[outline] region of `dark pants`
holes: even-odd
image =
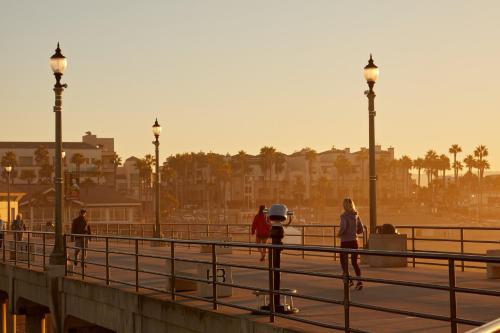
[[[357,252],[356,254],[351,254],[351,262],[353,267],[355,271],[356,276],[361,276],[361,271],[357,261],[358,257],[358,256]],[[344,273],[348,272],[348,254],[346,253],[341,253],[340,256],[341,265]],[[356,240],[352,241],[341,242],[341,248],[356,249],[358,249],[358,244]]]

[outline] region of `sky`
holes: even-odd
[[[398,156],[422,157],[429,148],[445,154],[452,143],[463,147],[462,159],[481,143],[489,148],[491,169],[500,170],[500,101],[498,71],[500,55],[500,1],[423,0],[419,1],[241,0],[181,1],[46,1],[0,0],[0,106],[1,116],[0,141],[54,141],[53,78],[48,63],[58,41],[69,63],[62,81],[69,85],[63,95],[63,140],[79,142],[86,131],[105,137],[115,137],[115,150],[124,158],[154,153],[152,126],[156,117],[163,128],[160,138],[161,160],[172,154],[188,151],[209,151],[234,154],[241,150],[256,155],[262,146],[270,145],[288,154],[308,146],[322,152],[332,147],[357,149],[368,146],[368,121],[367,100],[363,93],[367,88],[362,72],[371,52],[381,74],[375,86],[376,142],[384,147],[393,146]]]

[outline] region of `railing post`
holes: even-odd
[[[81,257],[82,278],[83,281],[85,277],[85,265],[86,267],[85,260],[85,253],[86,255],[85,248],[86,250],[85,244],[86,246],[86,240],[88,240],[84,237],[86,236],[82,236],[82,240],[83,242],[80,255]],[[75,260],[77,259],[76,257]],[[76,245],[76,242],[75,243]]]
[[[455,285],[456,281],[455,276],[455,263],[454,259],[448,259],[449,277],[449,287],[450,295],[449,299],[450,303],[450,319],[451,331],[452,333],[456,333],[457,331],[456,312],[456,308]]]
[[[465,254],[464,253],[464,229],[462,228],[460,228],[460,239],[461,251],[461,255]],[[465,268],[463,259],[461,262],[461,271],[464,272]]]
[[[350,300],[349,279],[349,274],[348,265],[344,265],[348,267],[347,268],[343,273],[344,299],[343,301],[344,309],[344,326],[345,332],[350,332]],[[349,253],[345,253],[346,256],[347,254],[347,261],[348,259]]]
[[[415,229],[412,225],[412,252],[415,253]],[[416,266],[416,259],[414,255],[412,259],[412,264],[415,269]]]
[[[17,264],[17,232],[14,232],[13,237],[14,235],[14,266],[18,265]]]
[[[3,261],[5,264],[6,260],[6,250],[7,242],[5,230],[2,230],[2,242],[3,240],[2,253]]]
[[[106,273],[106,285],[109,285],[110,283],[109,278],[110,280],[109,259],[109,240],[108,236],[106,236],[105,241],[105,255]]]
[[[226,224],[226,240],[229,240],[229,224]]]
[[[110,224],[106,223],[106,235],[109,236],[109,225]]]
[[[129,224],[129,237],[132,237],[132,224]]]
[[[45,251],[46,243],[46,235],[44,232],[42,235],[42,248],[43,264],[43,269],[45,272],[46,258],[46,249]]]
[[[206,227],[206,237],[209,238],[210,230],[209,228],[210,224],[207,224]]]
[[[30,236],[31,232],[29,231],[28,230],[27,237],[27,265],[29,270],[31,265],[30,262]]]
[[[135,242],[135,287],[137,293],[139,290],[139,251],[138,240],[136,237]]]
[[[65,261],[64,259],[64,264],[65,270],[64,268],[65,274],[63,275],[67,276],[68,270],[68,262],[67,245],[67,237],[64,233],[63,237],[63,241],[64,255]],[[45,249],[44,251],[44,265],[45,263]]]
[[[191,240],[191,233],[190,224],[187,224],[187,234],[188,232],[187,236],[188,240]],[[189,244],[188,242],[188,248],[192,247],[191,246],[190,242]],[[181,234],[182,236],[182,233]]]
[[[337,233],[336,228],[334,225],[333,232],[333,247],[336,247],[337,239]],[[334,261],[338,260],[337,259],[337,252],[334,252],[333,257],[334,255]],[[322,233],[323,243],[324,241],[324,230],[322,227]]]
[[[302,246],[305,246],[305,228],[306,227],[302,226]],[[305,251],[306,250],[302,249],[302,258],[305,259]]]
[[[251,238],[252,234],[251,230],[251,226],[248,226],[248,241],[249,245],[251,242]],[[252,248],[250,246],[249,248],[249,254],[253,253],[252,252]]]
[[[273,256],[273,252],[272,248],[269,247],[267,248],[268,252],[268,260],[269,282],[269,300],[270,322],[274,323],[275,318],[274,317],[275,310],[274,295],[274,277]]]
[[[171,257],[170,262],[171,282],[170,286],[171,288],[170,293],[171,291],[171,298],[174,302],[176,300],[175,283],[175,251],[174,249],[175,245],[174,241],[171,241],[170,244],[171,253],[170,256]]]
[[[213,309],[216,310],[218,309],[217,300],[217,275],[216,252],[216,248],[215,244],[212,244],[212,281],[213,305]]]

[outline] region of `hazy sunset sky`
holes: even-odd
[[[68,141],[79,141],[86,130],[103,137],[115,137],[116,151],[124,158],[153,153],[151,126],[156,116],[163,127],[160,145],[162,160],[172,153],[200,150],[234,154],[241,149],[255,155],[263,145],[271,145],[286,153],[308,146],[320,151],[335,147],[357,149],[368,144],[368,115],[362,71],[371,51],[381,73],[376,86],[376,141],[385,147],[394,145],[397,155],[421,156],[430,148],[444,154],[454,142],[464,147],[461,159],[477,145],[484,144],[489,148],[492,169],[500,170],[500,78],[500,1],[319,1],[255,1],[40,1],[0,0],[0,106],[2,121],[0,141],[49,141],[54,139],[53,78],[48,63],[58,40],[69,63],[63,82],[69,83],[63,99],[63,138]]]

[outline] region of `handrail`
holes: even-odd
[[[264,310],[260,312],[269,315],[269,320],[274,321],[275,316],[308,324],[351,332],[365,332],[350,326],[349,311],[353,307],[374,311],[404,315],[450,323],[451,332],[456,332],[458,324],[479,326],[485,323],[456,316],[457,302],[456,294],[462,293],[500,297],[500,291],[459,287],[455,285],[455,268],[457,262],[476,262],[500,264],[500,257],[468,254],[402,251],[394,251],[359,249],[348,249],[328,246],[306,245],[287,245],[257,244],[242,242],[207,240],[187,240],[170,238],[137,237],[98,235],[64,234],[64,246],[66,253],[79,247],[69,245],[68,238],[73,237],[91,238],[105,241],[105,248],[85,248],[86,252],[105,253],[105,262],[98,262],[82,257],[81,274],[73,270],[73,274],[80,275],[83,280],[91,278],[108,284],[113,283],[134,287],[136,291],[151,290],[171,295],[173,302],[176,296],[210,302],[215,311],[221,305],[250,310],[245,306],[222,301],[217,296],[218,287],[226,286],[267,293],[271,301],[269,310]],[[272,255],[283,250],[290,252],[302,252],[373,255],[421,259],[444,260],[449,269],[448,284],[436,284],[355,276],[330,274],[301,269],[279,268],[272,266]],[[349,279],[374,283],[441,290],[450,293],[449,315],[441,315],[405,310],[353,301],[349,297]],[[274,307],[273,302],[274,296],[286,295],[310,301],[344,305],[344,326],[335,323],[328,323],[280,313]],[[220,265],[243,269],[254,269],[260,271],[268,271],[269,284],[267,288],[251,286],[221,281],[214,277],[204,277],[188,276],[177,271],[176,267],[178,262],[204,263],[210,266],[214,273]],[[306,275],[324,279],[334,279],[342,281],[344,297],[340,299],[289,292],[282,290],[273,290],[272,283],[274,275],[281,273]],[[172,282],[170,290],[159,289],[141,282],[140,273],[165,278],[180,279],[211,284],[213,297],[208,299],[176,291]],[[217,250],[218,246],[246,249],[251,248],[265,248],[270,252],[268,266],[244,265],[220,260]],[[17,245],[7,251],[15,252],[14,265],[23,265],[22,260],[17,260],[17,253],[28,253],[27,267],[35,266],[35,260],[31,263],[30,252],[30,244],[43,245],[43,257],[45,266],[45,245],[50,246],[48,239],[53,239],[52,232],[20,231],[1,231],[6,242],[11,235],[15,243],[19,233],[27,235],[28,251],[19,251]],[[202,259],[178,257],[175,245],[189,246],[194,245],[210,246],[211,257]],[[153,258],[170,261],[170,272],[158,272],[140,267],[139,262],[140,258]],[[139,245],[145,242],[154,244],[163,243],[170,246],[170,250],[160,254],[143,252]],[[133,280],[120,280],[120,278],[110,278],[113,270],[127,271],[134,274]],[[133,258],[128,262],[122,262],[118,265],[110,264],[110,258],[113,254]],[[115,249],[110,250],[109,241],[117,241],[129,246],[126,250]],[[105,268],[105,271],[89,272],[86,265]],[[32,241],[43,236],[43,243]],[[7,262],[4,255],[3,263]]]
[[[496,333],[500,332],[500,318],[497,319],[492,321],[484,325],[471,330],[467,331],[467,333]]]

